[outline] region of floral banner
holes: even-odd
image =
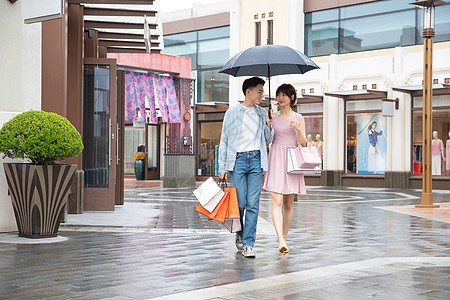
[[[129,122],[136,121],[138,117],[136,111],[137,106],[141,112],[141,121],[145,122],[145,99],[147,99],[147,106],[150,112],[149,121],[152,123],[157,123],[156,110],[157,105],[160,111],[163,122],[170,123],[180,123],[181,116],[175,88],[172,77],[160,76],[153,74],[147,74],[129,71],[127,70],[125,80],[125,121]]]

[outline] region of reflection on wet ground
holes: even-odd
[[[415,216],[388,210],[392,208],[420,203],[420,191],[367,189],[308,188],[308,195],[301,196],[295,204],[294,217],[288,237],[290,254],[279,255],[270,215],[271,202],[269,193],[262,193],[256,245],[257,259],[245,259],[234,247],[234,237],[222,225],[195,212],[196,201],[191,194],[192,189],[167,189],[157,187],[126,190],[125,205],[116,207],[116,212],[86,212],[80,215],[69,215],[67,223],[62,225],[60,237],[68,238],[54,243],[26,245],[6,241],[12,234],[0,234],[0,299],[44,297],[83,299],[144,299],[160,297],[167,299],[364,299],[450,299],[450,222]],[[450,202],[450,193],[438,192],[434,194],[435,203]]]

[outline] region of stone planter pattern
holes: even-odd
[[[55,237],[57,234],[62,215],[66,204],[69,192],[76,169],[76,165],[36,165],[25,163],[4,163],[4,167],[14,212],[20,237],[34,238]]]

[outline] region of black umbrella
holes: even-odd
[[[269,78],[269,118],[270,116],[271,103],[270,82],[270,77],[277,75],[298,74],[302,74],[311,70],[319,68],[311,59],[299,51],[286,46],[278,45],[265,45],[252,47],[239,53],[229,60],[219,71],[219,73],[225,73],[235,77],[240,76],[263,76]]]

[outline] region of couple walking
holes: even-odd
[[[269,119],[267,111],[259,106],[263,94],[265,81],[257,76],[244,80],[242,88],[245,97],[243,103],[230,108],[225,114],[219,149],[219,179],[225,179],[229,173],[231,186],[236,187],[242,227],[241,231],[236,234],[236,247],[246,257],[255,257],[254,244],[255,244],[261,186],[265,190],[271,192],[272,200],[272,219],[278,239],[279,251],[283,254],[289,252],[286,240],[293,214],[294,195],[299,194],[305,194],[304,175],[287,175],[286,170],[286,148],[295,147],[299,144],[306,145],[305,127],[304,118],[291,109],[297,102],[296,92],[293,86],[289,84],[283,84],[275,91],[280,111]],[[268,143],[272,143],[268,158],[266,147]],[[263,171],[267,171],[264,178],[264,184],[262,185]]]

